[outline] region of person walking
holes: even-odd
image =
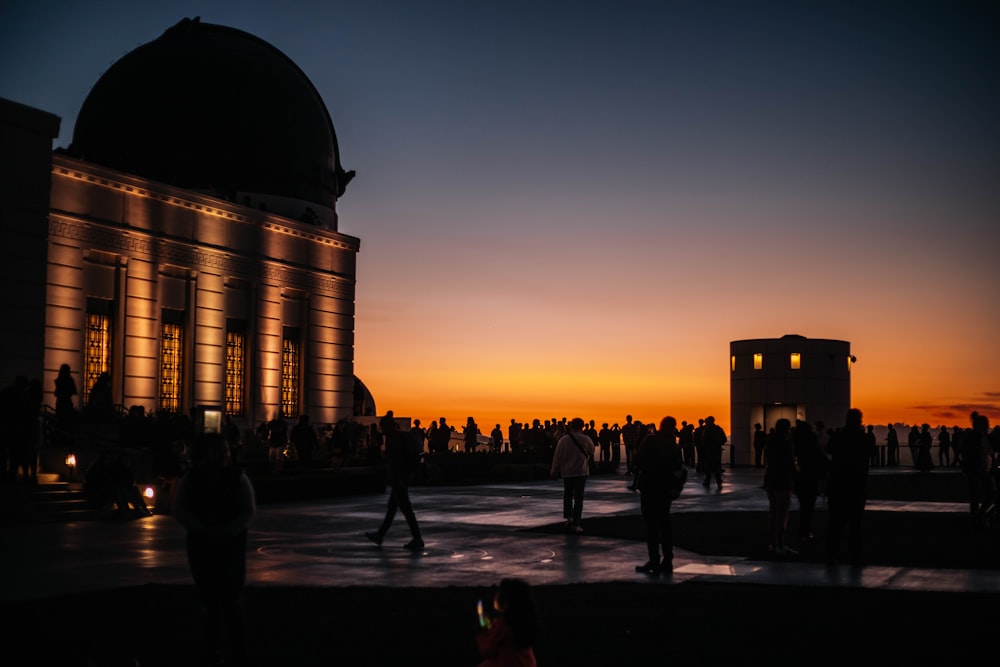
[[[798,554],[797,550],[786,545],[785,538],[790,509],[791,497],[794,486],[796,461],[794,445],[791,439],[791,421],[786,418],[780,418],[775,423],[773,432],[768,435],[764,456],[765,463],[764,484],[768,499],[767,527],[768,531],[768,551],[780,556]]]
[[[233,464],[227,442],[221,433],[202,433],[193,445],[192,467],[185,473],[177,487],[173,514],[186,531],[186,550],[189,568],[197,590],[203,611],[204,653],[205,664],[222,664],[223,629],[228,628],[232,654],[237,665],[246,662],[246,625],[244,600],[248,528],[256,513],[254,489],[244,470]]]
[[[425,546],[409,495],[409,487],[422,455],[422,446],[410,432],[401,430],[395,422],[390,420],[383,423],[387,460],[387,482],[391,489],[384,518],[379,528],[374,532],[365,533],[366,538],[380,547],[393,521],[397,510],[402,512],[411,533],[411,540],[402,547],[412,551],[422,550]]]
[[[637,487],[640,494],[640,507],[645,529],[648,560],[635,568],[637,572],[648,574],[673,571],[673,547],[670,511],[673,500],[679,492],[677,485],[684,467],[682,451],[677,441],[677,423],[675,417],[667,416],[661,420],[658,430],[643,439],[633,461],[637,474]]]
[[[566,521],[566,530],[573,533],[582,533],[581,520],[585,486],[589,473],[590,462],[593,458],[595,446],[592,440],[581,432],[585,424],[582,418],[577,417],[570,421],[567,433],[558,440],[553,457],[550,473],[553,479],[562,479],[564,488],[563,501],[563,516]]]
[[[867,496],[868,454],[866,448],[866,434],[862,422],[862,412],[857,408],[848,409],[844,426],[833,433],[827,447],[830,458],[830,467],[827,492],[829,527],[826,555],[828,565],[835,565],[838,561],[842,535],[846,528],[849,559],[853,567],[862,566],[862,522]]]

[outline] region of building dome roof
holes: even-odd
[[[251,195],[306,202],[332,209],[354,173],[341,168],[335,130],[323,100],[301,69],[279,50],[260,39],[238,29],[203,23],[197,18],[183,20],[152,41],[138,47],[114,63],[95,84],[79,112],[68,152],[85,160],[184,188],[199,190],[238,202]]]

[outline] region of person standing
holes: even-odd
[[[64,426],[72,422],[77,413],[74,404],[74,397],[79,393],[69,365],[65,363],[60,366],[55,382],[54,394],[56,399],[55,408],[55,415],[60,424]]]
[[[694,431],[694,425],[683,420],[678,435],[678,442],[682,452],[684,465],[689,468],[695,468],[696,464],[695,454]]]
[[[308,466],[313,461],[319,442],[315,429],[310,422],[310,416],[303,414],[299,416],[298,421],[291,431],[290,437],[291,441],[295,447],[299,461],[303,464]]]
[[[931,433],[929,424],[923,423],[917,438],[917,448],[916,467],[922,472],[928,472],[934,467],[932,451],[933,445],[933,437]]]
[[[512,418],[508,427],[509,452],[519,453],[522,449],[520,444],[522,425],[513,418]]]
[[[648,560],[635,568],[637,572],[652,574],[673,571],[673,546],[670,513],[675,487],[676,474],[684,467],[682,451],[677,441],[677,423],[675,417],[667,416],[661,420],[658,430],[643,439],[635,456],[634,465],[637,471],[637,487],[640,494],[640,507],[645,528]]]
[[[899,443],[898,434],[893,424],[889,423],[887,431],[887,465],[893,467],[897,466],[899,461],[898,459]]]
[[[582,433],[584,421],[578,417],[569,422],[568,431],[557,441],[550,472],[553,479],[563,479],[564,492],[563,497],[563,516],[566,521],[566,530],[577,534],[582,533],[581,520],[585,486],[589,473],[590,462],[593,458],[595,446],[591,439]]]
[[[499,454],[503,451],[504,441],[503,432],[499,423],[497,423],[491,433],[491,446],[493,454]]]
[[[387,467],[387,481],[390,487],[390,493],[384,518],[377,531],[364,534],[371,541],[380,547],[394,519],[397,510],[402,512],[411,533],[411,540],[402,547],[412,551],[422,550],[425,546],[409,495],[409,487],[422,455],[422,445],[418,445],[417,441],[413,434],[407,431],[402,431],[395,422],[390,420],[382,423],[385,430],[385,445],[388,462]]]
[[[463,433],[464,449],[466,453],[471,453],[475,452],[478,445],[478,437],[480,434],[480,430],[473,417],[469,416],[466,423],[463,427]]]
[[[754,426],[753,446],[755,459],[755,468],[763,468],[764,466],[763,460],[765,447],[766,447],[767,435],[763,429],[762,425],[758,422]]]
[[[639,425],[633,421],[633,416],[630,414],[626,416],[626,422],[621,428],[621,438],[624,446],[626,457],[626,472],[629,474],[634,474],[633,457],[639,443],[640,435]]]
[[[212,664],[221,664],[224,627],[228,628],[231,647],[236,664],[246,662],[246,626],[244,598],[248,528],[256,513],[254,489],[244,470],[233,464],[226,440],[221,433],[202,433],[194,443],[192,466],[181,479],[177,489],[173,514],[186,531],[186,550],[190,571],[199,595],[204,617],[205,658]]]
[[[279,411],[274,418],[268,424],[268,455],[272,473],[276,474],[283,471],[286,454],[285,451],[288,440],[288,432],[287,423]]]
[[[796,550],[786,545],[785,537],[790,509],[791,497],[794,486],[796,461],[794,445],[791,439],[791,424],[788,418],[780,418],[775,423],[773,432],[768,435],[764,456],[766,463],[764,478],[764,488],[767,492],[768,502],[767,526],[768,530],[768,551],[780,555],[797,554]]]
[[[813,521],[820,483],[826,476],[829,466],[829,461],[817,435],[807,421],[797,420],[792,434],[792,438],[798,470],[795,480],[794,492],[799,502],[799,541],[809,541],[814,540]]]
[[[989,526],[988,508],[995,502],[995,485],[992,473],[994,462],[994,453],[988,437],[989,429],[989,419],[975,411],[970,414],[971,427],[961,435],[962,469],[967,481],[969,492],[969,506],[974,530],[983,530]]]
[[[826,555],[828,565],[836,565],[839,556],[842,535],[846,528],[848,553],[852,567],[862,566],[862,521],[867,498],[868,455],[866,434],[862,421],[862,412],[857,408],[848,409],[844,426],[833,433],[827,447],[830,458],[830,467],[827,492],[829,527]]]
[[[716,423],[714,416],[706,416],[705,425],[702,437],[702,448],[704,455],[704,463],[703,467],[704,477],[703,485],[706,489],[710,488],[712,477],[716,480],[717,488],[721,492],[723,482],[722,478],[723,474],[722,460],[723,454],[723,448],[727,440],[726,432]]]
[[[951,436],[947,427],[941,426],[937,436],[939,448],[938,453],[938,465],[941,467],[951,467],[950,453],[951,447]]]

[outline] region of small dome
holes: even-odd
[[[79,113],[68,152],[85,160],[184,188],[203,191],[234,201],[253,195],[305,202],[332,209],[354,173],[342,170],[334,127],[324,102],[308,78],[286,55],[266,42],[240,30],[200,22],[198,18],[182,20],[153,41],[136,48],[113,64],[92,88]]]

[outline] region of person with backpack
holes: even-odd
[[[411,533],[411,540],[402,547],[412,551],[423,550],[424,544],[420,530],[409,496],[409,486],[421,460],[423,446],[411,432],[401,430],[394,421],[387,420],[382,424],[385,437],[385,448],[388,461],[387,468],[387,482],[390,488],[390,493],[384,519],[377,531],[364,534],[368,539],[380,547],[394,519],[397,510],[402,512]]]

